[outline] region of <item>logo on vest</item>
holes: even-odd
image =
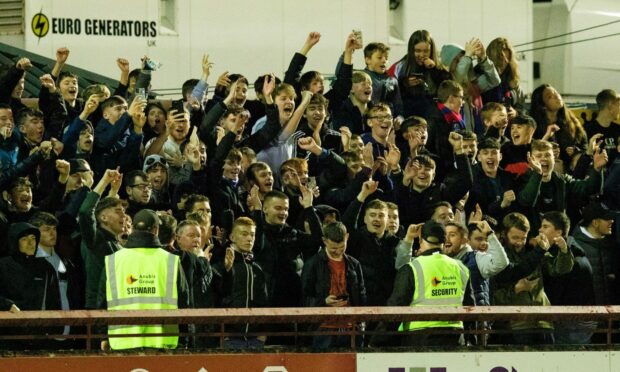
[[[152,274],[140,274],[136,276],[131,273],[126,279],[127,284],[132,285],[137,282],[137,286],[131,287],[126,289],[128,295],[145,294],[157,294],[157,288],[155,285],[156,279],[156,275]]]
[[[437,297],[438,296],[452,296],[458,294],[457,283],[457,277],[453,275],[448,276],[441,276],[441,278],[436,276],[432,277],[431,282],[432,287],[440,287],[442,288],[432,289],[431,292],[431,296]]]

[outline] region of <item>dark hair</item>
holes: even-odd
[[[463,140],[476,140],[477,138],[476,134],[472,131],[467,129],[462,129],[457,131],[457,133],[461,135],[463,138]]]
[[[335,243],[340,243],[344,241],[347,235],[347,231],[346,227],[343,223],[339,221],[335,221],[323,227],[323,238],[331,241]]]
[[[308,102],[308,106],[313,105],[320,105],[324,106],[327,111],[329,105],[329,101],[324,95],[320,93],[315,93],[311,98],[309,104]]]
[[[408,41],[408,45],[407,54],[400,60],[404,62],[404,77],[408,76],[412,72],[418,72],[420,68],[418,66],[416,62],[414,53],[415,45],[421,42],[427,42],[430,46],[430,58],[435,62],[436,68],[442,68],[439,60],[437,54],[437,49],[434,41],[429,31],[425,30],[417,30],[412,33]]]
[[[225,159],[225,161],[240,163],[242,159],[242,155],[240,151],[238,149],[234,148],[230,150]]]
[[[254,182],[258,181],[257,180],[257,173],[264,170],[271,170],[271,169],[267,163],[261,162],[255,162],[257,163],[253,163],[247,168],[246,172],[246,176],[247,180]]]
[[[129,81],[133,78],[135,78],[137,81],[139,74],[140,76],[141,69],[137,68],[132,70],[131,70],[128,76],[128,81]]]
[[[127,102],[123,97],[116,95],[110,97],[104,101],[100,104],[101,110],[103,111],[108,108],[123,104],[126,104]]]
[[[5,109],[12,110],[10,105],[6,103],[2,102],[0,102],[0,109]]]
[[[320,72],[316,71],[308,71],[301,75],[300,80],[299,82],[302,90],[308,90],[311,84],[314,80],[322,78],[322,74]]]
[[[434,169],[436,169],[436,164],[435,162],[430,156],[426,155],[418,155],[411,159],[415,162],[416,161],[421,165],[426,167],[430,167]]]
[[[134,185],[135,185],[135,179],[139,177],[143,179],[148,181],[148,176],[144,171],[140,170],[135,170],[128,172],[126,176],[125,175],[124,180],[126,187],[130,187]]]
[[[57,81],[59,85],[65,78],[71,78],[78,79],[78,75],[68,71],[61,71],[59,75]]]
[[[352,151],[346,151],[341,154],[342,159],[347,163],[358,160],[362,157],[358,152]]]
[[[53,226],[57,226],[59,222],[57,218],[51,213],[41,211],[36,213],[30,218],[28,222],[33,225],[39,228],[44,225]]]
[[[535,129],[537,128],[537,124],[535,120],[530,116],[523,114],[519,114],[511,120],[511,124],[522,125],[528,125],[534,128]]]
[[[262,90],[265,78],[265,75],[261,75],[255,80],[254,85],[254,87],[256,94],[262,94]],[[281,84],[281,80],[277,77],[275,77],[276,82],[276,86],[277,85]]]
[[[556,230],[562,230],[562,236],[566,238],[569,232],[571,223],[569,217],[564,212],[558,211],[551,211],[544,213],[541,217],[541,221],[545,220],[549,222],[553,225]]]
[[[388,53],[390,49],[390,47],[383,43],[379,42],[372,42],[368,44],[367,44],[365,48],[364,49],[364,57],[367,58],[371,58],[372,56],[375,52]]]
[[[166,118],[167,114],[167,111],[162,104],[158,101],[152,101],[147,104],[145,109],[144,111],[145,115],[149,116],[148,115],[151,110],[155,108],[160,109],[163,113]]]
[[[186,96],[191,94],[195,86],[198,84],[199,80],[197,79],[189,79],[184,82],[182,86],[182,95],[184,101],[186,97]]]
[[[478,143],[478,147],[479,153],[481,150],[488,149],[495,149],[500,150],[501,148],[500,144],[498,139],[490,137],[483,137]]]
[[[37,109],[29,108],[25,108],[18,112],[15,122],[17,126],[21,126],[25,120],[29,117],[36,118],[43,120],[44,116],[43,112]]]
[[[185,205],[185,209],[187,213],[191,213],[194,205],[195,203],[204,202],[210,202],[208,197],[204,195],[200,194],[190,194],[186,200]]]
[[[125,203],[123,200],[113,197],[105,197],[98,202],[95,209],[95,215],[97,219],[98,220],[99,220],[100,214],[105,210],[109,208],[114,208],[120,205],[125,207]]]
[[[8,187],[5,189],[9,191],[17,187],[23,186],[28,187],[32,189],[32,184],[30,180],[26,177],[18,177],[9,183]]]
[[[531,105],[531,114],[537,124],[536,138],[542,138],[549,124],[547,118],[544,100],[544,91],[552,86],[548,84],[542,84],[532,92]],[[586,133],[579,119],[564,105],[559,110],[557,114],[557,125],[568,134],[571,139],[576,140],[586,139]]]
[[[603,90],[597,94],[596,99],[597,106],[599,111],[603,109],[609,104],[614,102],[620,100],[620,97],[616,91],[612,89],[605,89]]]
[[[173,239],[177,226],[177,220],[171,215],[167,213],[158,213],[159,219],[160,217],[160,222],[158,236],[159,239],[162,244],[166,244],[170,243]]]

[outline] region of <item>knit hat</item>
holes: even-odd
[[[432,244],[443,244],[445,241],[445,236],[446,234],[445,227],[441,224],[432,220],[429,220],[423,225],[421,235],[422,239]]]
[[[157,154],[146,156],[143,167],[143,171],[146,172],[150,169],[158,164],[162,166],[166,169],[168,169],[168,165],[166,159],[161,156]]]
[[[464,51],[463,47],[456,44],[446,44],[442,46],[440,54],[440,58],[442,63],[449,68],[454,59],[461,53],[465,52]]]

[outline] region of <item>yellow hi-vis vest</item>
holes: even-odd
[[[413,272],[415,285],[414,295],[410,306],[462,306],[465,290],[469,276],[469,270],[459,261],[439,253],[435,253],[427,256],[420,256],[408,263]],[[400,324],[399,331],[412,331],[429,328],[463,328],[463,323],[460,321],[413,321]]]
[[[177,285],[179,265],[179,258],[161,249],[147,248],[132,248],[120,250],[105,258],[105,262],[107,278],[106,288],[107,310],[145,310],[178,309]],[[111,348],[116,350],[145,347],[158,348],[176,348],[178,341],[178,335],[168,336],[134,337],[110,337],[109,341]],[[109,325],[108,330],[108,336],[118,335],[160,333],[178,334],[178,325]]]

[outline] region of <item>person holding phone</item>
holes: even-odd
[[[364,306],[366,302],[366,291],[361,266],[358,260],[346,254],[347,244],[349,235],[344,224],[337,221],[329,224],[323,228],[323,248],[305,263],[302,275],[302,290],[304,306],[312,307],[325,306],[335,307],[352,306]],[[313,338],[313,348],[321,350],[325,350],[331,347],[344,347],[350,345],[350,337],[346,334],[341,335],[318,335]],[[318,331],[333,332],[338,330],[349,331],[353,324],[346,323],[324,323],[319,326]],[[359,344],[361,344],[361,337],[357,337]]]
[[[432,107],[433,101],[437,96],[437,90],[442,81],[450,79],[450,74],[447,70],[440,62],[438,58],[438,52],[434,41],[430,33],[426,30],[417,30],[411,34],[408,43],[408,51],[406,55],[388,69],[388,75],[395,77],[398,81],[404,108],[403,114],[405,118],[413,115],[422,116],[424,117],[429,107]]]

